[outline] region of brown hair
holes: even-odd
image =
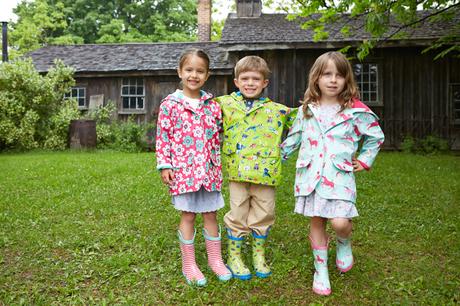
[[[270,70],[265,60],[262,58],[258,56],[250,55],[251,56],[246,56],[239,60],[236,64],[234,69],[235,77],[236,78],[238,78],[241,73],[249,71],[254,71],[259,72],[263,75],[264,79],[268,79],[270,74]]]
[[[196,56],[202,59],[206,62],[206,67],[208,72],[209,71],[210,61],[209,57],[204,51],[200,49],[192,48],[193,49],[188,49],[182,53],[182,54],[179,60],[179,70],[181,70],[186,60],[190,57],[195,55]]]
[[[326,68],[329,60],[330,60],[335,64],[338,71],[345,79],[345,85],[343,90],[339,95],[339,102],[341,106],[340,112],[347,108],[351,107],[354,98],[359,98],[359,90],[355,81],[352,68],[350,63],[342,53],[335,51],[331,51],[323,54],[317,58],[310,70],[307,89],[304,95],[303,106],[303,111],[306,118],[310,118],[312,115],[308,109],[308,104],[314,103],[318,102],[321,97],[321,92],[318,85],[318,81]]]

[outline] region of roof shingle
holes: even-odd
[[[135,43],[115,44],[97,44],[73,45],[47,46],[29,53],[28,56],[32,57],[36,69],[40,72],[47,72],[54,64],[53,62],[55,58],[62,59],[65,64],[72,67],[78,72],[102,72],[135,71],[175,70],[177,68],[178,60],[182,52],[189,48],[199,48],[204,50],[209,55],[211,69],[231,69],[232,65],[227,61],[226,54],[222,48],[220,48],[218,43],[210,42],[203,43],[161,43],[139,44]]]

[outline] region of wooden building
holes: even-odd
[[[238,12],[228,15],[220,42],[93,45],[65,46],[49,46],[30,53],[38,70],[44,72],[49,69],[55,57],[76,68],[77,87],[72,96],[79,98],[82,94],[81,107],[88,107],[91,99],[95,101],[103,96],[104,103],[111,100],[116,102],[120,119],[135,114],[140,122],[149,122],[153,120],[163,97],[177,88],[179,79],[176,74],[176,65],[181,52],[190,47],[202,48],[210,54],[212,75],[207,84],[207,89],[218,95],[234,91],[232,69],[238,59],[249,54],[259,55],[266,59],[272,72],[267,94],[274,100],[292,107],[297,107],[306,87],[308,71],[317,57],[326,51],[339,49],[348,45],[356,45],[368,36],[362,30],[362,21],[353,22],[345,15],[327,29],[330,35],[326,41],[313,42],[313,32],[302,29],[299,23],[286,20],[286,14],[261,14],[261,0],[236,0]],[[398,148],[403,138],[408,135],[420,138],[433,135],[447,139],[452,149],[460,150],[460,59],[450,56],[434,61],[435,53],[421,53],[425,48],[460,21],[460,12],[457,10],[457,18],[450,23],[431,23],[410,31],[405,39],[389,39],[377,47],[363,62],[353,61],[355,75],[361,90],[362,100],[379,115],[386,137],[385,148]],[[350,25],[352,35],[344,37],[339,30],[344,22]]]

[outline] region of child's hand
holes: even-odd
[[[162,170],[161,171],[161,177],[164,184],[169,185],[171,184],[174,178],[174,173],[172,169],[164,169]]]
[[[365,169],[358,160],[354,157],[352,158],[353,172],[357,172],[365,170]]]

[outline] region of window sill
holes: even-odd
[[[138,114],[140,115],[148,113],[145,111],[147,110],[120,110],[119,109],[118,114],[123,115]]]

